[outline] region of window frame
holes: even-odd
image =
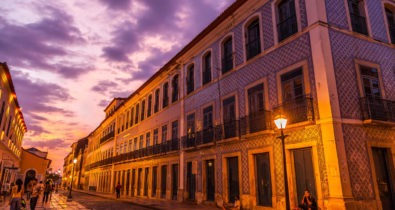
[[[391,36],[389,28],[389,24],[387,19],[386,12],[385,10],[387,9],[392,10],[393,13],[395,13],[395,2],[393,2],[386,0],[384,0],[380,3],[382,3],[382,10],[383,14],[384,22],[386,28],[386,32],[388,40],[388,43],[391,44],[395,45],[395,41],[394,43],[392,43]]]
[[[295,10],[297,22],[297,27],[298,29],[296,33],[286,38],[281,41],[279,41],[278,33],[277,24],[279,21],[278,9],[278,5],[282,0],[276,0],[272,2],[272,17],[273,31],[274,45],[276,45],[280,43],[281,42],[287,42],[285,41],[290,39],[289,38],[296,35],[297,34],[302,31],[301,23],[300,4],[299,0],[295,0]]]
[[[180,75],[181,74],[177,73],[176,74],[172,76],[171,81],[171,103],[175,103],[180,100]],[[177,99],[175,100],[173,100],[173,96],[174,92],[173,82],[176,76],[178,76],[177,89]]]
[[[380,89],[380,91],[382,99],[386,99],[386,94],[383,83],[382,79],[382,75],[380,65],[378,64],[373,63],[361,60],[357,60],[357,58],[354,62],[357,78],[356,78],[357,80],[359,92],[359,96],[361,97],[365,97],[365,93],[364,91],[362,77],[361,73],[360,66],[364,66],[377,69],[378,73],[378,77]]]
[[[263,31],[262,16],[260,12],[256,12],[248,17],[244,22],[242,26],[242,31],[243,59],[243,63],[245,63],[248,61],[254,60],[254,58],[259,57],[259,55],[263,53],[264,51],[263,35]],[[246,33],[248,29],[247,29],[250,24],[257,19],[258,17],[259,28],[259,32],[260,46],[261,52],[258,54],[248,59],[247,58],[247,54],[246,43],[247,45]],[[234,42],[234,38],[232,41]]]
[[[367,36],[372,37],[372,33],[370,25],[370,20],[369,15],[366,4],[366,0],[360,0],[363,1],[363,5],[366,21],[366,25],[368,34],[367,35],[357,32],[353,31],[352,26],[351,18],[350,15],[350,11],[348,1],[350,0],[344,0],[344,2],[346,10],[346,14],[348,25],[348,29],[350,32],[364,36]]]
[[[244,90],[245,96],[245,114],[246,116],[250,115],[249,104],[248,90],[251,88],[256,86],[260,84],[263,84],[264,92],[263,90],[264,97],[263,95],[264,101],[264,109],[266,110],[270,110],[269,107],[269,97],[267,81],[267,77],[264,77],[260,79],[246,86],[245,86]]]
[[[185,76],[185,86],[186,84],[185,91],[186,89],[185,94],[186,96],[191,94],[196,90],[196,86],[195,82],[196,84],[195,78],[196,72],[195,74],[196,70],[196,66],[195,62],[191,62],[190,64],[186,65]],[[188,93],[189,77],[189,71],[192,66],[193,68],[193,90],[189,92]]]
[[[205,86],[209,84],[213,81],[213,70],[214,68],[213,63],[214,65],[213,58],[213,52],[212,48],[210,48],[206,50],[201,54],[201,63],[200,67],[201,73],[201,87]],[[206,83],[202,82],[204,81],[204,75],[206,63],[205,58],[206,60],[206,56],[210,53],[210,81],[209,81]]]
[[[220,41],[219,44],[219,48],[217,49],[220,49],[219,58],[220,64],[219,62],[220,68],[220,72],[218,73],[217,71],[217,76],[222,75],[228,74],[228,73],[233,71],[236,67],[235,58],[235,49],[234,36],[234,32],[230,32],[224,36],[223,37]],[[232,58],[233,68],[229,70],[225,73],[223,74],[223,65],[222,61],[223,55],[224,43],[229,39],[227,38],[231,38],[232,40]]]

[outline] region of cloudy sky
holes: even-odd
[[[49,152],[49,158],[53,160],[53,169],[62,169],[64,156],[69,152],[71,143],[89,134],[104,118],[103,110],[113,97],[125,97],[129,95],[182,48],[235,0],[92,0],[88,1],[68,0],[49,1],[45,0],[0,0],[0,62],[8,62],[16,91],[29,131],[25,134],[23,146],[27,148],[33,146]]]

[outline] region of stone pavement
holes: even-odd
[[[50,210],[57,209],[78,210],[86,210],[87,208],[75,201],[68,202],[66,196],[61,193],[52,193],[52,197],[50,201],[47,202],[49,203],[43,204],[42,201],[42,195],[39,197],[38,202],[36,208],[36,210]],[[6,209],[10,209],[9,205],[9,197],[7,197],[5,202],[1,202],[0,205],[0,209],[4,210]],[[27,204],[25,209],[30,209],[29,201],[27,201]]]

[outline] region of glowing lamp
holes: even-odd
[[[287,122],[287,118],[286,120],[285,116],[281,115],[279,117],[278,115],[274,121],[276,125],[277,128],[280,129],[285,129]]]
[[[75,159],[73,161],[75,165],[77,163],[77,159]]]

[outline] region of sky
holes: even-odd
[[[23,148],[35,147],[49,153],[48,158],[53,160],[51,167],[55,170],[63,168],[63,159],[71,150],[71,144],[94,130],[104,118],[104,109],[114,97],[127,97],[155,72],[168,61],[235,0],[92,0],[88,1],[68,0],[49,1],[45,0],[0,0],[0,62],[6,62],[9,66],[19,102],[22,108],[28,130],[24,137]]]

